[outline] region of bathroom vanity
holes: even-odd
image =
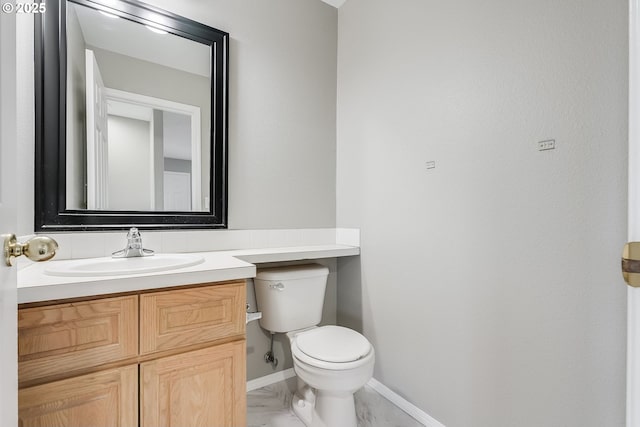
[[[85,276],[72,274],[76,268],[90,268],[95,272],[115,261],[108,258],[51,261],[47,263],[32,263],[27,260],[18,273],[19,419],[22,427],[59,425],[84,427],[89,425],[116,426],[180,427],[197,425],[208,426],[235,426],[246,425],[246,280],[256,276],[256,263],[292,261],[359,255],[359,247],[336,244],[308,246],[203,252],[196,253],[202,262],[171,270],[131,274]],[[70,276],[59,275],[63,271],[71,271]]]
[[[68,300],[22,304],[19,309],[18,331],[19,337],[19,417],[21,426],[57,425],[78,426],[98,425],[103,426],[239,426],[245,424],[246,398],[245,357],[245,280],[236,280],[164,289]]]

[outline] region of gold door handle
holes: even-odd
[[[30,239],[24,243],[18,243],[15,234],[5,234],[0,236],[4,240],[3,249],[3,255],[7,266],[12,266],[12,262],[13,258],[24,255],[32,261],[46,261],[52,258],[55,254],[58,248],[57,242],[52,238],[44,236],[38,236]]]
[[[640,242],[629,242],[624,245],[621,265],[623,278],[629,286],[636,287],[640,287]]]

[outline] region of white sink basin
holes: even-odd
[[[86,276],[90,277],[101,276],[109,276],[135,274],[139,274],[171,270],[188,267],[202,263],[205,260],[200,256],[189,254],[157,254],[147,257],[117,258],[106,257],[102,258],[85,259],[51,262],[44,271],[45,274],[55,276]]]

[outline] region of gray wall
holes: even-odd
[[[226,0],[196,1],[154,0],[147,2],[230,33],[229,162],[229,227],[236,229],[318,227],[335,227],[335,154],[337,10],[318,0],[230,1]]]
[[[339,261],[338,321],[362,329],[377,349],[375,377],[449,427],[624,426],[626,293],[618,268],[626,227],[627,68],[627,0],[575,0],[427,2],[420,0],[349,0],[339,11],[337,158],[337,226],[362,228],[361,260]],[[536,141],[556,138],[557,149],[538,153]],[[436,168],[427,170],[425,162],[436,161]]]
[[[153,110],[153,118],[154,154],[154,192],[155,210],[163,210],[164,206],[164,134],[164,122],[163,124],[164,112],[157,110]]]

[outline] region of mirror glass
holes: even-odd
[[[229,34],[201,23],[135,0],[61,0],[48,3],[45,13],[34,14],[35,125],[34,228],[36,232],[126,230],[133,226],[145,229],[198,229],[227,227],[228,87]]]
[[[66,69],[66,209],[100,211],[152,211],[205,212],[210,210],[211,165],[211,46],[166,32],[155,26],[132,21],[114,14],[68,1],[66,9]]]

